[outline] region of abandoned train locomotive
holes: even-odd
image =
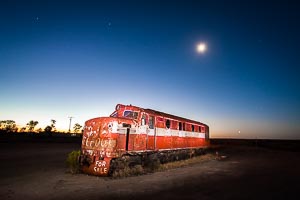
[[[82,149],[80,159],[81,167],[84,173],[102,176],[106,176],[110,174],[113,168],[112,164],[117,159],[124,157],[139,157],[141,161],[146,157],[152,155],[177,155],[173,152],[183,152],[191,156],[209,146],[209,128],[206,124],[161,112],[149,109],[145,109],[130,105],[124,105],[118,104],[114,112],[108,117],[102,117],[91,119],[85,122],[85,126],[82,141]],[[172,157],[179,160],[178,156]]]

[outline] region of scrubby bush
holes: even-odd
[[[132,167],[126,166],[124,167],[126,168],[116,170],[112,173],[112,177],[115,178],[119,178],[132,176],[136,176],[141,175],[145,173],[143,167],[141,165],[137,165]]]
[[[80,154],[80,150],[77,151],[75,150],[68,154],[68,156],[66,162],[68,169],[69,172],[73,174],[79,173],[80,172],[79,159]]]
[[[145,171],[150,172],[154,172],[158,169],[159,169],[161,164],[160,159],[159,159],[157,154],[154,154],[147,156],[147,159],[146,157],[144,165]]]

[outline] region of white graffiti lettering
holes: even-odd
[[[109,169],[105,168],[94,167],[94,171],[100,174],[107,174],[108,170]]]
[[[102,140],[99,138],[96,139],[85,137],[84,136],[82,144],[84,144],[84,146],[92,148],[96,147],[96,148],[100,147],[105,148],[115,148],[116,146],[116,140],[114,139],[106,139]]]
[[[94,152],[93,150],[86,150],[86,153],[92,156]]]
[[[105,167],[106,165],[106,161],[102,160],[104,161],[96,161],[96,164],[94,164],[98,167]]]
[[[96,161],[94,169],[95,172],[102,174],[107,174],[108,171],[107,170],[106,163],[107,165],[106,161],[102,160],[104,161],[99,160],[101,161]]]

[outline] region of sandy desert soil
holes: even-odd
[[[90,176],[82,174],[73,175],[66,172],[65,162],[68,152],[80,149],[80,143],[11,143],[0,143],[0,156],[1,160],[0,171],[0,199],[41,199],[45,200],[56,199],[80,200],[87,199],[205,199],[296,199],[300,190],[300,152],[282,151],[253,147],[225,146],[218,150],[220,155],[227,156],[219,162],[214,156],[209,156],[203,161],[189,166],[133,177],[117,179]]]

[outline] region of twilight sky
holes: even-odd
[[[177,1],[126,1],[53,0],[45,1],[23,1],[5,0],[0,3],[0,120],[13,119],[22,127],[30,120],[40,121],[38,127],[44,128],[52,119],[56,119],[58,129],[68,129],[70,116],[74,117],[71,124],[78,123],[83,125],[86,120],[100,116],[106,116],[112,113],[117,103],[129,104],[161,111],[207,123],[210,127],[211,137],[290,139],[300,139],[300,56],[299,52],[300,36],[300,4],[295,1],[222,1],[218,0],[196,1],[187,0]],[[203,54],[196,53],[196,44],[205,41],[208,50]]]

